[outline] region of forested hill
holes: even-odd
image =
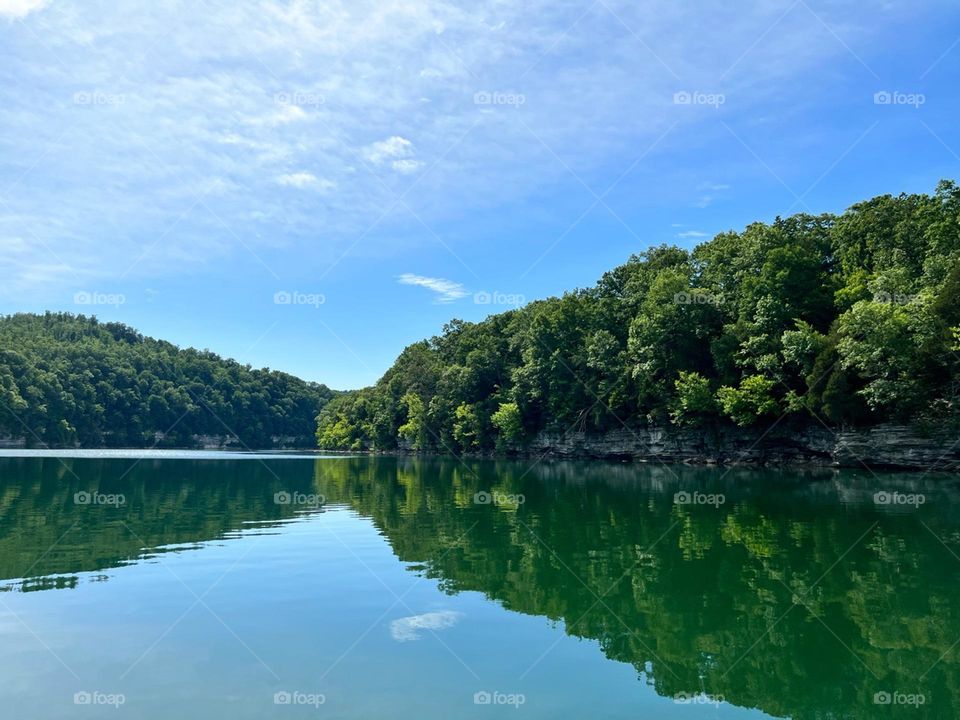
[[[160,446],[191,447],[199,435],[234,436],[233,444],[253,448],[273,447],[275,437],[302,446],[312,446],[317,414],[334,393],[324,385],[306,382],[283,372],[254,369],[203,350],[185,349],[141,335],[128,326],[65,313],[0,315],[0,435],[24,439],[28,445],[139,447],[155,445],[158,433],[164,433]]]
[[[780,427],[867,426],[884,422],[957,423],[960,404],[960,187],[944,180],[933,195],[881,196],[855,205],[841,215],[797,215],[720,234],[691,251],[671,246],[654,247],[605,274],[595,287],[542,301],[474,323],[452,321],[440,336],[408,346],[376,386],[335,398],[321,413],[317,435],[322,448],[397,447],[463,451],[515,447],[542,430],[602,431],[629,425],[769,426],[780,417]]]

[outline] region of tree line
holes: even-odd
[[[952,181],[941,181],[933,194],[883,195],[854,205],[842,214],[799,214],[722,233],[690,250],[668,245],[653,247],[603,275],[594,287],[570,292],[473,323],[453,319],[436,337],[409,345],[375,386],[339,395],[318,416],[317,442],[324,449],[511,450],[538,432],[603,431],[627,425],[762,426],[781,418],[784,424],[859,427],[886,422],[939,424],[958,420],[960,352],[960,188]]]
[[[181,349],[171,343],[144,336],[124,324],[99,322],[95,317],[49,312],[43,315],[21,314],[0,317],[0,435],[24,439],[27,445],[103,447],[193,446],[201,435],[229,437],[231,445],[266,449],[280,443],[302,446],[312,446],[317,414],[334,393],[324,385],[307,382],[286,373],[249,367],[207,351]]]

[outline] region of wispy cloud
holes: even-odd
[[[453,302],[470,294],[462,284],[447,279],[422,276],[410,273],[404,273],[398,277],[398,283],[406,285],[412,285],[422,287],[432,291],[437,295],[435,302],[444,304]]]
[[[448,629],[454,626],[462,617],[463,613],[452,611],[437,611],[401,618],[391,622],[390,629],[392,638],[399,642],[407,642],[420,639],[422,631],[435,631]]]
[[[422,163],[414,158],[416,151],[411,140],[398,136],[394,136],[385,140],[373,143],[364,150],[364,157],[375,165],[388,165],[401,174],[411,174],[421,167]]]
[[[15,19],[24,17],[33,11],[41,9],[47,4],[47,0],[0,0],[0,17],[6,17]]]
[[[315,188],[321,190],[329,190],[336,186],[334,182],[328,180],[319,178],[312,173],[304,171],[280,175],[276,178],[277,184],[301,189],[306,188]]]
[[[701,231],[692,230],[681,232],[676,234],[677,238],[684,239],[689,239],[704,238],[710,236],[706,233]]]
[[[281,105],[280,109],[262,115],[245,118],[247,123],[254,126],[260,126],[275,127],[289,124],[307,119],[309,116],[303,109],[298,106],[290,104]]]
[[[696,204],[697,208],[706,208],[716,199],[718,195],[731,189],[731,185],[724,183],[717,183],[707,182],[700,185],[698,189],[702,194]]]
[[[324,3],[301,0],[264,0],[253,4],[208,0],[201,5],[150,2],[90,3],[83,0],[0,0],[0,37],[4,52],[0,104],[0,237],[22,237],[28,247],[14,259],[0,255],[1,293],[15,292],[65,264],[76,275],[161,276],[282,245],[320,265],[335,261],[363,235],[363,252],[385,255],[420,242],[423,226],[468,217],[473,210],[518,204],[569,178],[569,167],[585,179],[617,174],[675,124],[655,153],[685,152],[683,132],[717,128],[717,113],[742,113],[752,118],[799,75],[848,53],[842,44],[828,40],[820,20],[799,8],[789,16],[791,31],[772,42],[756,42],[783,13],[782,2],[746,0],[733,15],[725,7],[652,0],[641,7],[625,0],[609,0],[589,8],[546,0],[443,0]],[[684,88],[714,89],[718,68],[733,67],[722,83],[727,100],[720,110],[673,104],[674,93]],[[819,13],[824,22],[843,27],[844,42],[859,49],[869,29],[856,9],[836,5]],[[718,182],[697,191],[704,206],[724,191]],[[321,201],[290,189],[331,189]],[[379,216],[377,236],[364,234]],[[524,103],[497,104],[518,94]],[[652,153],[631,177],[654,159]]]

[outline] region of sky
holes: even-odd
[[[681,0],[375,0],[0,0],[0,313],[66,311],[124,322],[149,335],[346,389],[373,384],[407,344],[436,334],[453,317],[475,321],[530,301],[594,284],[601,274],[651,246],[668,243],[690,248],[722,231],[799,212],[841,212],[856,201],[884,193],[932,192],[940,178],[960,178],[960,5],[952,1]]]

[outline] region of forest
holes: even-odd
[[[335,393],[324,385],[307,382],[282,372],[254,369],[206,351],[181,349],[170,343],[145,337],[124,324],[99,322],[96,318],[64,313],[20,314],[0,317],[0,436],[22,440],[28,445],[100,447],[193,447],[202,435],[229,438],[228,444],[236,447],[269,448],[279,444],[302,447],[312,445],[318,412]]]
[[[320,448],[467,452],[512,451],[539,432],[597,431],[644,425],[767,427],[776,421],[789,426],[864,427],[884,423],[940,425],[958,422],[960,352],[960,190],[954,181],[941,181],[933,194],[883,195],[854,205],[841,214],[798,214],[721,233],[691,250],[667,245],[653,247],[603,275],[594,287],[535,302],[477,323],[452,320],[438,336],[408,346],[374,386],[336,396],[320,411],[316,436]]]

